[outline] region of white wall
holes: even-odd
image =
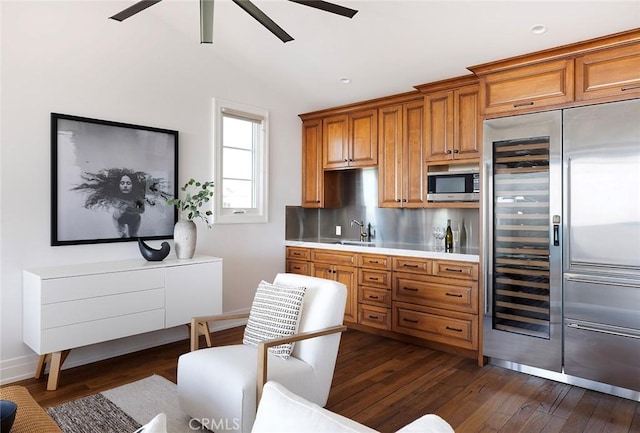
[[[1,1],[0,6],[1,31],[0,184],[0,301],[0,383],[7,383],[32,375],[37,357],[22,341],[22,269],[26,268],[140,257],[136,242],[50,247],[50,113],[55,112],[176,130],[180,131],[179,174],[181,184],[190,177],[213,179],[211,137],[211,97],[217,97],[270,110],[270,158],[269,223],[250,225],[217,225],[210,230],[199,224],[198,253],[224,258],[224,312],[248,308],[259,279],[273,279],[274,273],[284,270],[284,206],[300,202],[300,122],[297,116],[296,101],[274,92],[246,72],[233,67],[217,56],[212,46],[202,45],[161,22],[138,21],[137,25],[122,25],[106,18],[125,3],[93,1]],[[71,366],[186,336],[186,329],[174,329],[72,351],[66,366]]]

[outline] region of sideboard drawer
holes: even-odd
[[[140,291],[106,296],[90,298],[52,304],[46,304],[42,306],[41,328],[46,329],[75,324],[83,324],[91,321],[128,315],[151,310],[164,309],[165,305],[165,289],[154,289],[152,290]],[[164,328],[164,320],[160,327]]]
[[[163,288],[165,284],[164,279],[165,271],[161,269],[148,269],[144,270],[137,270],[76,276],[67,278],[59,278],[43,280],[41,290],[42,304],[54,303],[116,294],[149,289]]]
[[[164,309],[158,309],[134,314],[109,318],[47,329],[42,331],[39,349],[41,353],[51,353],[125,337],[152,331],[164,328]]]

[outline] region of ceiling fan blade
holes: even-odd
[[[200,0],[200,29],[201,43],[206,43],[210,44],[213,43],[213,27],[214,5],[214,0]]]
[[[319,9],[328,12],[351,18],[359,11],[353,9],[342,6],[328,2],[319,0],[289,0],[289,1],[300,4]]]
[[[249,0],[232,0],[234,2],[281,40],[286,43],[295,39],[273,21]]]
[[[132,16],[153,5],[161,1],[162,0],[142,0],[138,2],[118,13],[109,18],[120,22]]]

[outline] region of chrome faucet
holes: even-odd
[[[365,242],[369,240],[369,235],[370,237],[368,230],[365,230],[365,226],[363,222],[354,219],[354,220],[351,221],[351,228],[355,224],[359,226],[360,228],[360,240],[361,242]]]

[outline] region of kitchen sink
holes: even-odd
[[[336,242],[336,244],[354,246],[361,246],[372,247],[377,246],[375,242],[362,241],[354,240],[343,240]]]

